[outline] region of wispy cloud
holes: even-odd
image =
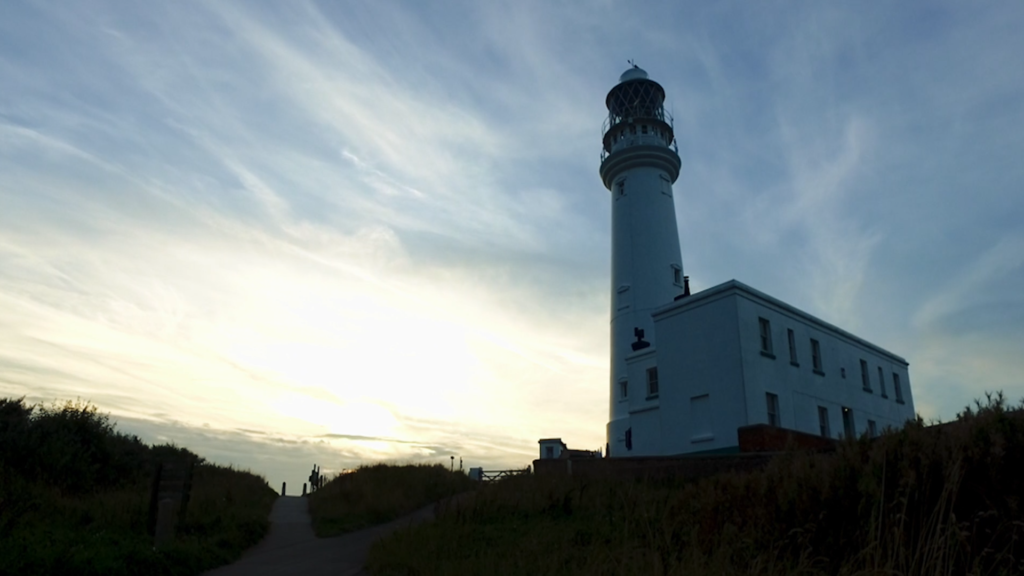
[[[1008,374],[1019,373],[1021,246],[1024,75],[1014,59],[1024,48],[1017,30],[1024,14],[1012,4],[974,9],[939,3],[926,19],[913,7],[651,5],[518,3],[507,5],[342,5],[312,2],[118,6],[97,1],[69,6],[42,3],[0,6],[0,344],[0,394],[92,398],[133,431],[191,446],[213,457],[267,471],[274,483],[316,462],[341,468],[367,458],[431,459],[455,452],[488,465],[518,465],[532,457],[537,437],[562,435],[572,445],[601,446],[606,415],[609,228],[608,196],[596,176],[604,95],[632,56],[667,89],[684,166],[675,192],[685,266],[698,289],[734,277],[853,330],[910,359],[917,406],[928,415],[949,416],[988,385],[1024,394]]]

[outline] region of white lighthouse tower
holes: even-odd
[[[607,428],[607,449],[609,456],[626,456],[631,449],[630,395],[652,394],[651,382],[632,382],[628,381],[626,356],[656,345],[652,311],[667,304],[684,291],[684,278],[672,187],[679,174],[681,163],[674,146],[672,119],[664,110],[665,90],[642,69],[635,65],[620,76],[620,81],[605,97],[609,114],[604,126],[601,177],[612,196],[612,260],[610,418]],[[655,371],[653,393],[657,394],[657,375]]]

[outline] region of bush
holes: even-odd
[[[376,464],[360,467],[352,472],[337,476],[310,496],[310,508],[314,529],[319,537],[331,536],[390,521],[452,495],[472,489],[476,484],[460,471],[452,473],[442,465],[399,465]]]
[[[952,423],[928,427],[919,419],[875,439],[862,438],[843,441],[834,454],[785,453],[761,471],[726,474],[697,481],[680,478],[656,481],[532,476],[512,479],[479,491],[473,500],[445,513],[434,523],[397,533],[373,546],[369,565],[375,574],[704,574],[1024,574],[1024,482],[1020,482],[1024,450],[1024,406],[1009,409],[999,393],[962,413]]]
[[[258,542],[269,528],[268,515],[276,494],[262,478],[247,472],[208,464],[186,449],[172,445],[150,447],[135,437],[116,432],[108,416],[99,414],[95,406],[80,401],[56,403],[49,407],[27,406],[23,399],[0,399],[0,574],[126,574],[194,574],[234,560],[242,551]],[[155,551],[149,529],[150,492],[157,463],[171,460],[195,462],[190,504],[178,526],[176,539],[165,549]]]

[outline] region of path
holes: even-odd
[[[271,526],[268,534],[259,544],[245,552],[240,560],[207,573],[203,576],[265,576],[288,575],[317,576],[321,575],[344,576],[365,576],[363,569],[370,547],[376,540],[400,528],[431,519],[434,511],[433,503],[409,515],[386,524],[331,538],[316,538],[311,525],[307,498],[286,496],[277,498],[270,515]]]

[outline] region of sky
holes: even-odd
[[[536,457],[538,438],[561,437],[573,448],[601,448],[607,416],[610,288],[610,198],[598,175],[605,96],[632,59],[665,88],[683,167],[674,189],[684,269],[696,291],[735,278],[907,358],[916,408],[923,418],[947,420],[985,391],[1002,390],[1014,402],[1024,396],[1024,71],[1024,3],[904,2],[900,3],[521,1],[135,2],[0,2],[0,394],[40,402],[80,398],[93,402],[125,431],[151,442],[176,442],[215,462],[251,469],[272,483],[302,483],[314,462],[328,473],[370,462],[452,462],[492,469],[523,467]]]

